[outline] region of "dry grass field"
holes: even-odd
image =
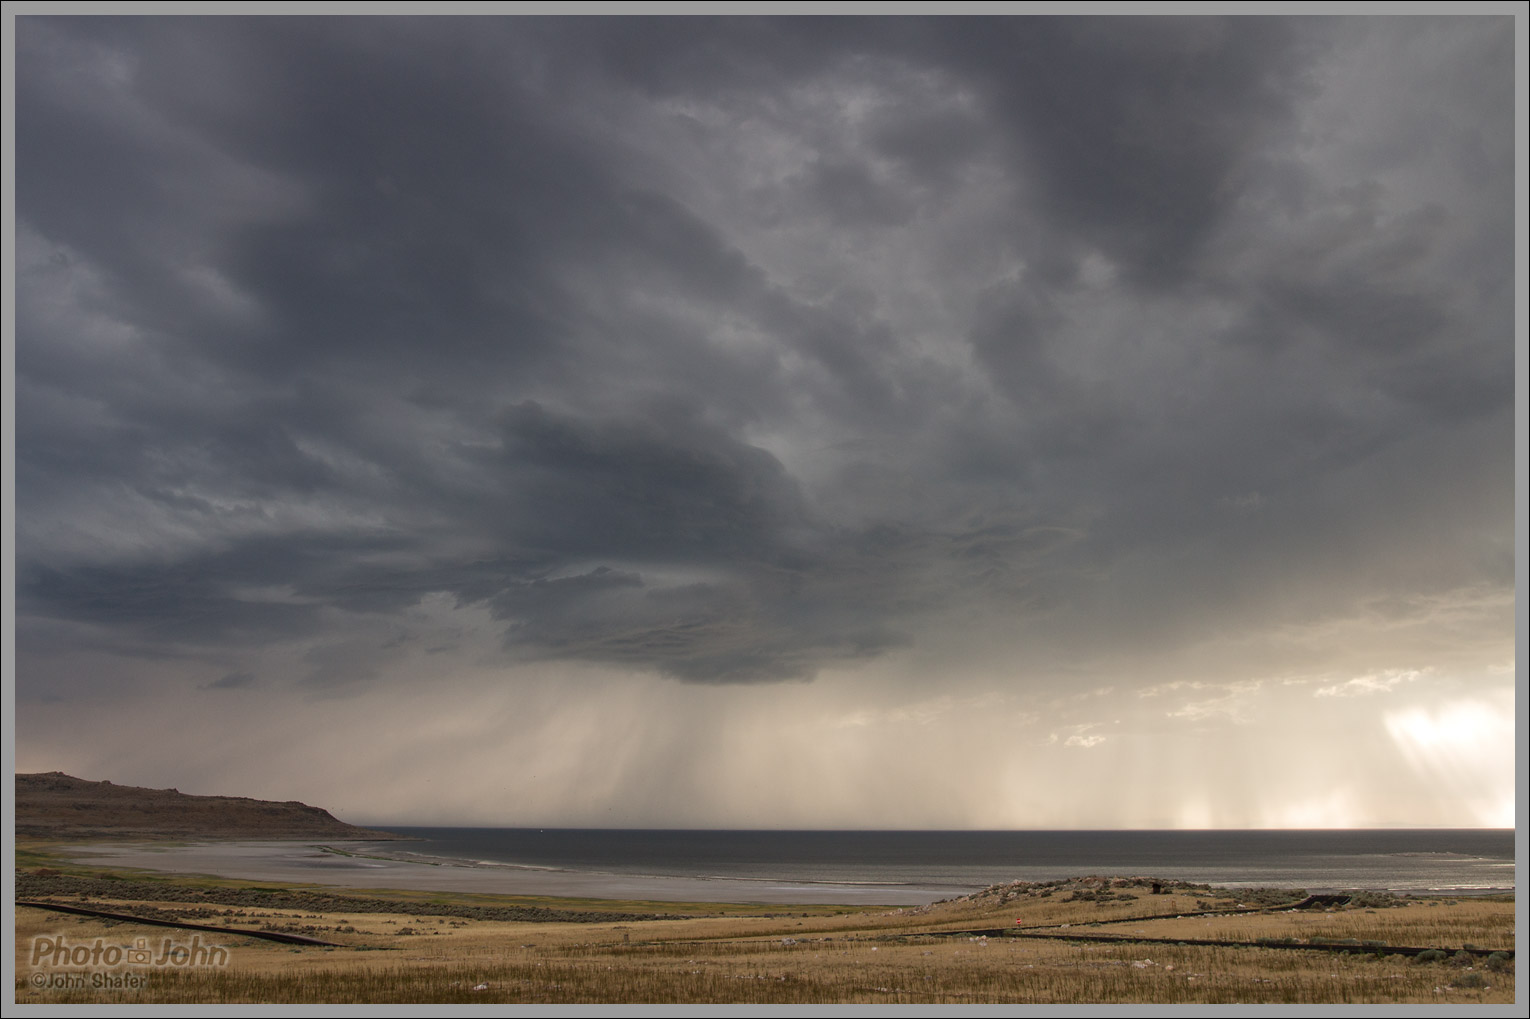
[[[1433,899],[1293,911],[1181,886],[1151,895],[1149,884],[1092,880],[999,888],[965,899],[910,910],[574,901],[535,904],[593,912],[607,919],[587,922],[496,920],[495,909],[534,903],[484,896],[347,892],[348,912],[318,891],[298,909],[249,902],[272,894],[253,884],[188,878],[158,879],[159,899],[134,875],[131,898],[103,896],[103,884],[72,886],[55,870],[54,900],[231,928],[284,930],[338,943],[339,947],[301,946],[17,907],[15,995],[19,1003],[237,1003],[241,1002],[600,1003],[1511,1003],[1515,987],[1513,962],[1456,952],[1466,945],[1513,952],[1515,907],[1510,899]],[[34,960],[38,939],[55,946],[146,946],[157,957],[165,946],[217,945],[227,954],[190,965],[95,967]],[[1377,953],[1378,944],[1443,949],[1436,961]],[[1373,943],[1344,954],[1321,946],[1346,940]],[[1289,939],[1298,948],[1234,943]],[[660,910],[670,918],[642,919]]]

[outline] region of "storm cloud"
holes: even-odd
[[[526,668],[567,666],[716,687],[812,680],[830,670],[901,690],[990,685],[1043,698],[1165,684],[1305,676],[1328,691],[1384,671],[1495,667],[1512,653],[1514,386],[1514,20],[1509,18],[25,18],[16,30],[17,694],[23,703],[164,685],[213,701],[273,691],[346,699],[386,688],[528,683]],[[1324,629],[1344,619],[1369,634],[1335,659]],[[1384,616],[1416,653],[1372,645]],[[1064,744],[1094,754],[1106,731],[1079,729]]]

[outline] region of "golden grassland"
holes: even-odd
[[[496,896],[369,892],[370,909],[407,908],[409,912],[320,912],[251,905],[216,905],[195,922],[225,926],[300,931],[344,947],[298,946],[17,907],[15,999],[20,1003],[385,1003],[1509,1003],[1515,1000],[1513,967],[1477,958],[1422,962],[1407,957],[1256,946],[1175,944],[1175,940],[1342,939],[1455,950],[1465,946],[1514,950],[1514,904],[1510,897],[1415,900],[1393,908],[1347,907],[1310,912],[1237,910],[1237,898],[1206,893],[1150,895],[1144,885],[1096,880],[1020,887],[914,909],[564,901],[558,907],[630,914],[663,911],[672,919],[535,923],[432,914],[421,906],[496,906],[513,900]],[[63,937],[70,944],[135,944],[141,937],[157,954],[162,943],[217,945],[227,950],[226,966],[137,967],[137,986],[92,987],[86,968],[32,964],[34,940]],[[187,911],[186,901],[96,897],[89,903],[98,909]],[[257,884],[160,875],[166,885],[235,889]],[[1072,936],[1120,937],[1120,943],[1065,940]],[[1199,916],[1198,905],[1236,911]],[[1023,931],[1054,936],[1048,939],[1017,936]]]

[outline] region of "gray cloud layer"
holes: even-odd
[[[306,646],[309,684],[365,682],[396,640],[449,651],[454,637],[397,622],[429,594],[485,609],[501,628],[504,661],[586,660],[708,683],[804,678],[966,625],[1025,654],[1191,640],[1206,628],[1286,625],[1383,598],[1512,583],[1513,40],[1511,19],[135,19],[23,17],[17,31],[18,660],[38,666],[70,648],[205,659],[214,690],[266,682],[253,657],[267,646]]]

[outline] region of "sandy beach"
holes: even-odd
[[[380,888],[525,896],[542,896],[689,902],[750,902],[772,904],[922,905],[952,895],[951,888],[902,885],[793,883],[777,881],[619,874],[473,862],[439,857],[410,856],[405,844],[362,842],[241,841],[196,843],[91,843],[59,848],[59,852],[75,862],[94,867],[126,868],[257,881],[297,882],[351,888]]]

